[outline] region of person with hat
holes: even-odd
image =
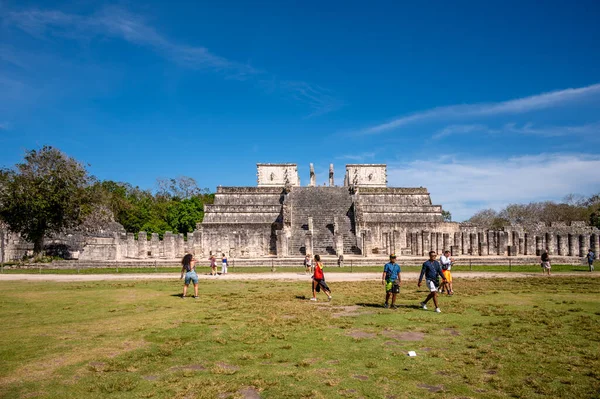
[[[401,270],[400,266],[396,262],[396,255],[391,253],[390,258],[390,262],[385,265],[382,276],[382,285],[384,285],[386,290],[386,295],[384,307],[387,308],[389,307],[389,301],[390,295],[392,298],[391,307],[394,309],[398,308],[395,304],[397,294],[400,292],[401,276]]]

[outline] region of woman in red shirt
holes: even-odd
[[[314,259],[315,262],[313,280],[312,284],[313,294],[313,298],[309,299],[312,301],[317,301],[316,294],[318,291],[319,293],[322,287],[324,293],[328,296],[328,300],[331,301],[332,298],[330,289],[325,282],[323,270],[323,265],[320,260],[320,256],[315,254]]]

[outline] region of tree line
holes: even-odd
[[[545,223],[554,222],[564,222],[568,223],[576,221],[583,221],[594,227],[600,228],[600,193],[588,197],[570,194],[565,197],[562,202],[558,203],[550,201],[538,202],[532,202],[528,204],[511,204],[499,211],[491,209],[480,210],[466,221],[480,226],[490,228],[500,228],[516,224],[529,224],[541,222]]]
[[[89,174],[85,165],[50,145],[37,150],[26,151],[23,161],[10,168],[0,168],[0,223],[34,244],[34,254],[42,253],[44,238],[70,229],[91,232],[105,229],[115,222],[120,223],[127,232],[137,233],[141,231],[162,235],[167,231],[186,234],[193,231],[204,215],[204,205],[212,203],[215,196],[207,189],[200,189],[193,178],[183,177],[157,180],[157,189],[153,192],[127,183],[108,180],[102,181]]]

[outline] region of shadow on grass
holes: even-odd
[[[375,308],[385,308],[383,303],[364,303],[360,302],[362,303],[356,303],[357,306]],[[396,304],[397,309],[398,308],[415,309],[421,309],[420,305],[414,304]]]

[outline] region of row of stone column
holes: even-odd
[[[584,256],[590,248],[597,254],[600,249],[600,234],[560,234],[548,233],[540,235],[534,235],[526,233],[499,231],[442,233],[438,232],[421,231],[407,233],[406,238],[407,247],[411,248],[411,254],[417,256],[425,256],[431,250],[440,253],[445,250],[450,250],[453,256],[461,255],[490,256],[496,255],[501,256],[534,255],[539,256],[546,248],[550,255],[571,256]],[[384,248],[389,252],[397,252],[395,243],[400,236],[400,232],[394,231],[393,234],[385,233],[382,238]]]
[[[185,253],[187,249],[186,242],[183,234],[174,234],[171,232],[166,232],[162,241],[157,233],[152,233],[149,240],[146,232],[142,231],[138,233],[138,238],[136,241],[134,233],[127,233],[125,238],[122,237],[117,246],[117,260],[126,258],[139,259],[164,258],[170,259],[182,257]],[[188,233],[188,243],[194,243],[194,233]]]

